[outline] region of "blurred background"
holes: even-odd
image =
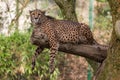
[[[36,6],[34,2],[37,2],[37,8],[46,11],[46,15],[48,15],[56,18],[57,19],[63,19],[63,16],[59,8],[56,3],[52,0],[0,0],[0,80],[49,80],[46,78],[50,75],[48,75],[48,71],[49,67],[48,68],[49,62],[48,64],[49,58],[49,54],[48,56],[49,50],[45,49],[40,56],[38,56],[35,69],[32,73],[31,66],[31,58],[36,48],[36,46],[32,45],[30,42],[30,36],[33,28],[31,24],[30,19],[29,10],[34,10]],[[110,39],[112,30],[112,23],[111,25],[112,18],[110,14],[110,8],[108,4],[107,0],[76,0],[76,14],[79,22],[81,22],[85,23],[89,25],[93,33],[94,37],[99,43],[104,44],[109,44]],[[51,80],[92,80],[88,77],[90,77],[93,75],[93,71],[91,67],[87,62],[85,58],[77,56],[67,56],[61,52],[58,53],[61,53],[57,56],[56,63],[57,67],[54,73],[51,77]]]

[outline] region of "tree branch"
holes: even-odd
[[[98,62],[102,63],[106,57],[107,55],[107,51],[108,47],[107,46],[99,45],[85,45],[81,44],[77,45],[73,44],[60,44],[59,51],[60,51],[71,54],[81,56],[87,58],[88,58],[97,62]],[[49,48],[48,40],[47,37],[44,37],[40,35],[43,34],[39,32],[39,29],[35,31],[33,31],[31,38],[32,45],[33,44],[38,46],[42,46],[46,48]]]

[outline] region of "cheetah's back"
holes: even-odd
[[[54,25],[55,30],[54,28],[57,39],[58,37],[59,42],[66,43],[81,43],[92,44],[94,40],[92,34],[92,32],[91,32],[89,27],[86,25],[82,23],[80,23],[64,20],[59,20],[61,21],[56,21],[54,22],[55,26]]]

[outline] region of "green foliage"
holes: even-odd
[[[111,7],[107,6],[107,3],[106,6],[102,6],[102,9],[100,5],[100,7],[97,7],[98,14],[96,15],[101,15],[106,16],[110,15],[110,8]]]
[[[107,0],[96,0],[99,2],[107,2]]]
[[[101,15],[99,17],[98,15],[95,19],[96,23],[95,21],[95,26],[101,28],[99,29],[103,29],[106,30],[111,29],[112,26],[111,21],[112,23],[111,16],[109,16],[109,15],[105,17]]]
[[[49,54],[48,56],[49,50],[47,49],[45,49],[40,56],[38,56],[36,63],[35,70],[33,71],[31,70],[31,66],[32,56],[34,53],[36,47],[31,44],[30,41],[30,35],[31,33],[27,32],[29,33],[24,33],[24,34],[17,32],[15,32],[15,33],[8,37],[6,37],[2,35],[0,35],[0,79],[3,80],[34,80],[39,79],[39,80],[50,77],[48,73],[49,67],[49,63],[48,65],[49,59]],[[51,80],[56,80],[59,72],[57,68],[52,76]]]

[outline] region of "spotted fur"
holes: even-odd
[[[96,42],[93,38],[92,32],[91,32],[89,27],[87,27],[89,26],[83,23],[80,23],[67,20],[57,20],[53,18],[49,17],[44,14],[46,13],[40,10],[36,9],[37,10],[30,11],[30,15],[32,24],[34,24],[34,28],[39,28],[41,29],[41,33],[42,33],[46,36],[48,37],[50,48],[50,73],[53,73],[54,69],[55,69],[54,64],[54,60],[58,50],[59,46],[60,43],[64,43],[79,44],[95,44]],[[35,58],[33,61],[34,64],[35,60]]]

